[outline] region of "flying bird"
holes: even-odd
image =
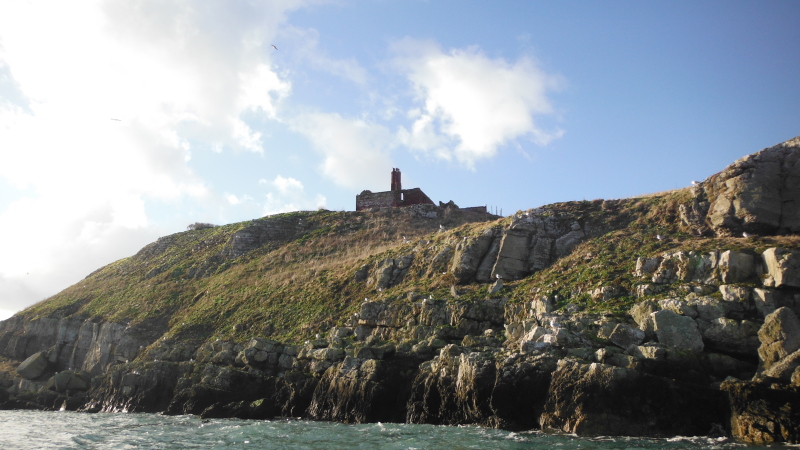
[[[276,50],[278,50],[278,49],[274,44],[270,45]]]

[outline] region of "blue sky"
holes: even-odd
[[[391,167],[402,169],[404,187],[421,187],[435,202],[453,200],[461,206],[490,205],[508,214],[558,201],[627,197],[683,187],[717,172],[735,159],[800,135],[800,3],[795,1],[611,2],[589,1],[270,1],[146,1],[4,2],[0,6],[0,318],[54,294],[102,265],[132,254],[157,237],[181,231],[191,222],[231,223],[289,210],[353,210],[357,192],[388,190]]]

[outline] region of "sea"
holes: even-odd
[[[685,437],[657,439],[618,437],[597,437],[590,438],[537,432],[513,432],[470,426],[415,425],[391,423],[349,424],[310,421],[297,419],[255,420],[215,419],[205,420],[195,416],[169,416],[139,413],[100,413],[52,412],[18,410],[0,412],[0,449],[223,449],[235,448],[252,449],[530,449],[534,448],[581,449],[717,449],[764,448],[746,445],[727,438]]]

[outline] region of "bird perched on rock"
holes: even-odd
[[[749,238],[755,236],[751,234],[746,232],[743,232],[742,235],[745,238]]]
[[[692,187],[693,186],[699,185],[699,182],[692,180],[691,183]]]
[[[665,236],[658,234],[656,235],[656,239],[660,241],[660,240],[664,240],[665,238]]]

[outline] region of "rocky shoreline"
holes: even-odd
[[[64,310],[47,316],[18,315],[0,323],[0,408],[157,413],[262,419],[284,416],[351,423],[395,422],[457,425],[470,424],[514,430],[540,429],[581,435],[670,436],[729,435],[746,442],[800,444],[800,250],[749,240],[749,236],[795,236],[800,230],[800,137],[745,158],[693,188],[676,210],[682,233],[692,237],[739,239],[722,250],[675,249],[638,255],[629,264],[630,287],[614,281],[593,286],[590,290],[529,288],[515,283],[572,255],[581,243],[629,226],[631,220],[611,223],[611,215],[624,201],[589,201],[590,213],[580,215],[556,214],[546,207],[519,213],[501,226],[406,246],[389,257],[371,259],[351,272],[350,281],[375,295],[364,299],[356,313],[331,324],[315,324],[305,342],[281,342],[253,331],[248,339],[204,339],[170,334],[170,318],[156,316],[132,323],[105,321]],[[306,221],[285,218],[256,224],[234,233],[226,250],[191,276],[210,276],[222,259],[239,257],[271,243],[289,241],[309,231]],[[451,277],[449,294],[391,290],[413,277]],[[563,299],[564,290],[595,305],[633,297],[624,311],[600,313]],[[591,252],[577,260],[591,271],[603,270]],[[166,251],[168,239],[140,251],[145,256]],[[145,280],[174,270],[166,265]],[[464,295],[465,285],[474,286],[470,295]]]

